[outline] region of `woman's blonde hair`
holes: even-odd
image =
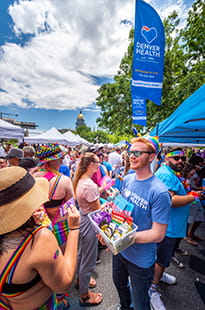
[[[75,193],[78,182],[82,175],[87,171],[88,167],[91,162],[95,162],[96,154],[92,153],[86,153],[82,155],[81,156],[81,157],[77,167],[77,169],[74,176],[73,185],[74,193]]]

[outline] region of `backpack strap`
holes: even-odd
[[[54,196],[55,192],[60,180],[61,176],[60,174],[58,177],[57,175],[53,185],[49,191],[49,199],[51,200]]]

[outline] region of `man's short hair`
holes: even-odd
[[[151,142],[150,142],[146,139],[142,137],[136,137],[131,140],[131,144],[132,144],[136,143],[141,142],[147,145],[148,146],[148,150],[154,153],[156,152],[154,147]]]
[[[36,151],[35,153],[35,150],[33,146],[24,146],[22,150],[24,151],[22,152],[24,152],[31,155],[35,155]]]
[[[183,148],[179,147],[175,147],[177,148],[171,148],[165,151],[165,155],[166,155],[171,152],[177,151],[181,151],[184,152]]]

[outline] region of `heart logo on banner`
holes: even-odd
[[[158,34],[157,35],[157,31],[154,27],[150,28],[146,26],[143,26],[141,30],[141,33],[144,38],[146,41],[146,42],[150,44],[152,42],[156,39]]]

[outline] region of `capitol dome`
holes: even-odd
[[[83,116],[82,112],[81,110],[77,117],[76,122],[75,126],[76,124],[76,129],[80,126],[86,126],[84,118],[84,114]]]
[[[81,110],[77,118],[80,119],[84,119],[84,117],[82,113],[82,112]]]

